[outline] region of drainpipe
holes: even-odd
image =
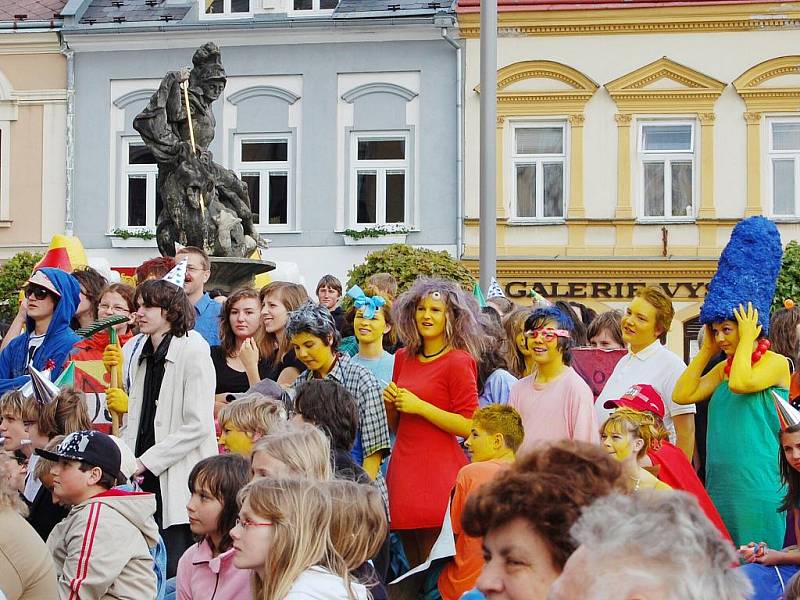
[[[66,137],[65,205],[65,221],[64,225],[65,235],[73,236],[73,201],[74,191],[73,187],[74,163],[74,94],[75,88],[74,55],[66,42],[62,38],[61,52],[66,58],[67,92]]]
[[[464,127],[463,116],[462,57],[462,48],[459,42],[452,38],[449,34],[447,27],[441,27],[442,38],[456,50],[457,73],[456,82],[457,100],[456,104],[457,112],[457,225],[456,258],[460,259],[463,253],[464,207],[464,162],[463,131]]]

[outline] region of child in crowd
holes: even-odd
[[[79,283],[80,287],[79,303],[72,318],[72,328],[77,329],[90,326],[98,317],[98,307],[102,294],[108,283],[104,277],[96,270],[89,266],[85,266],[80,268],[73,270],[72,275]]]
[[[251,471],[254,478],[272,478],[301,477],[324,481],[331,479],[330,451],[330,442],[323,432],[311,425],[299,423],[290,423],[284,430],[272,433],[256,442],[253,448],[251,458]]]
[[[599,314],[592,320],[588,326],[587,331],[588,342],[591,347],[606,349],[622,349],[626,347],[622,337],[621,322],[622,316],[620,312],[615,310],[611,310]]]
[[[348,295],[353,296],[356,310],[353,325],[355,336],[358,342],[358,353],[352,357],[352,362],[364,367],[371,372],[383,387],[387,386],[391,381],[394,364],[394,355],[385,350],[385,339],[389,336],[389,344],[393,346],[394,334],[391,314],[392,300],[376,294],[368,295],[356,286],[348,291]]]
[[[36,453],[57,463],[51,470],[54,482],[54,492],[64,503],[72,506],[68,516],[54,528],[47,540],[55,564],[60,598],[156,598],[157,583],[150,549],[157,544],[158,530],[153,517],[156,506],[153,494],[112,490],[120,475],[121,454],[116,444],[109,436],[97,431],[80,431],[69,434],[53,453],[38,449]]]
[[[443,600],[458,600],[464,593],[473,588],[484,564],[481,546],[481,538],[471,537],[464,532],[461,522],[462,513],[468,497],[484,484],[509,467],[514,461],[516,451],[522,442],[524,435],[522,420],[518,412],[509,406],[494,404],[478,410],[473,415],[471,432],[465,443],[473,461],[461,469],[458,474],[452,499],[450,516],[456,541],[456,553],[453,560],[445,565],[438,579],[438,587]]]
[[[505,333],[506,342],[505,349],[507,365],[510,373],[519,379],[531,374],[535,367],[531,353],[527,345],[527,340],[525,336],[525,322],[533,311],[529,308],[520,307],[512,310],[503,317],[502,322]]]
[[[590,388],[570,365],[574,320],[555,307],[539,308],[529,316],[524,325],[527,344],[536,367],[535,373],[518,381],[511,390],[508,404],[521,413],[525,429],[525,437],[521,450],[525,452],[543,440],[572,439],[596,443],[598,439],[596,415],[593,408],[594,398]]]
[[[285,329],[289,313],[297,309],[304,303],[309,300],[306,289],[302,285],[280,281],[273,281],[262,288],[259,293],[259,299],[261,303],[261,316],[265,333],[265,345],[266,353],[265,357],[269,364],[269,368],[266,375],[268,379],[275,381],[285,387],[291,384],[305,367],[296,357],[286,334]]]
[[[203,600],[210,598],[217,600],[229,600],[252,597],[251,571],[237,569],[233,563],[234,553],[230,531],[235,527],[238,514],[237,494],[247,484],[249,477],[249,462],[237,453],[210,457],[199,462],[191,471],[188,482],[191,497],[187,506],[192,533],[200,540],[185,552],[178,563],[177,576],[177,600]]]
[[[286,422],[287,417],[285,408],[282,402],[256,393],[250,393],[224,406],[220,411],[218,419],[221,432],[218,443],[228,451],[249,457],[252,450],[253,443],[270,433],[281,428]]]
[[[368,596],[365,586],[352,582],[346,566],[333,547],[330,534],[332,509],[331,497],[324,483],[304,479],[258,479],[247,485],[240,493],[241,506],[237,523],[231,532],[235,550],[234,563],[239,569],[251,569],[256,573],[253,600],[282,600],[286,598],[324,598],[331,600],[366,600]]]
[[[368,278],[364,285],[363,289],[369,296],[380,296],[385,300],[391,302],[397,297],[398,284],[394,276],[388,273],[376,273]],[[354,357],[359,351],[359,346],[354,329],[354,321],[357,309],[353,306],[346,312],[346,322],[344,327],[341,331],[342,339],[339,346],[339,351]],[[383,337],[383,349],[393,355],[400,345],[393,332]],[[390,311],[386,310],[384,316]]]
[[[488,318],[486,314],[482,314],[480,322],[486,341],[483,352],[477,359],[478,375],[477,379],[479,398],[479,405],[483,407],[493,404],[507,404],[512,386],[517,382],[517,378],[508,371],[507,357],[504,346],[509,343],[505,338],[505,333],[502,326],[493,318]]]
[[[652,446],[656,432],[654,428],[654,419],[652,415],[624,407],[618,409],[605,421],[600,433],[602,443],[608,453],[622,463],[623,473],[627,478],[626,483],[629,492],[634,493],[644,490],[671,490],[670,486],[660,480],[642,466],[648,462],[647,452]]]
[[[337,330],[341,331],[344,324],[344,315],[343,308],[338,305],[343,293],[343,288],[340,280],[331,274],[326,274],[318,282],[315,292],[321,306],[325,306],[331,313],[336,323]]]

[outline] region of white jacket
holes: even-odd
[[[137,458],[159,479],[162,501],[162,524],[164,528],[189,522],[186,507],[189,500],[188,477],[191,470],[198,461],[218,453],[213,415],[216,378],[208,344],[199,333],[192,330],[182,337],[173,337],[166,355],[165,368],[155,414],[155,445]],[[125,426],[120,436],[131,449],[135,449],[143,396],[146,362],[139,363],[139,357],[146,341],[144,333],[130,339],[123,348],[124,362],[123,374],[129,397],[129,410]]]
[[[351,600],[342,578],[319,566],[314,566],[302,572],[287,594],[284,600]],[[362,583],[351,582],[350,587],[354,600],[367,600],[368,596],[367,589]]]

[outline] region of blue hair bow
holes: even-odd
[[[379,295],[368,297],[359,286],[355,285],[347,291],[347,295],[354,299],[354,305],[356,309],[363,309],[363,317],[367,319],[374,319],[377,310],[386,304],[385,299]]]

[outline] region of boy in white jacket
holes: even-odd
[[[100,432],[91,430],[72,433],[65,438],[54,452],[37,449],[37,454],[56,463],[51,469],[54,494],[72,507],[67,517],[54,528],[46,542],[53,555],[58,583],[58,600],[145,599],[156,598],[157,585],[150,548],[156,545],[158,532],[153,516],[156,506],[154,494],[140,492],[129,492],[113,489],[120,477],[121,454],[118,447],[110,437]]]

